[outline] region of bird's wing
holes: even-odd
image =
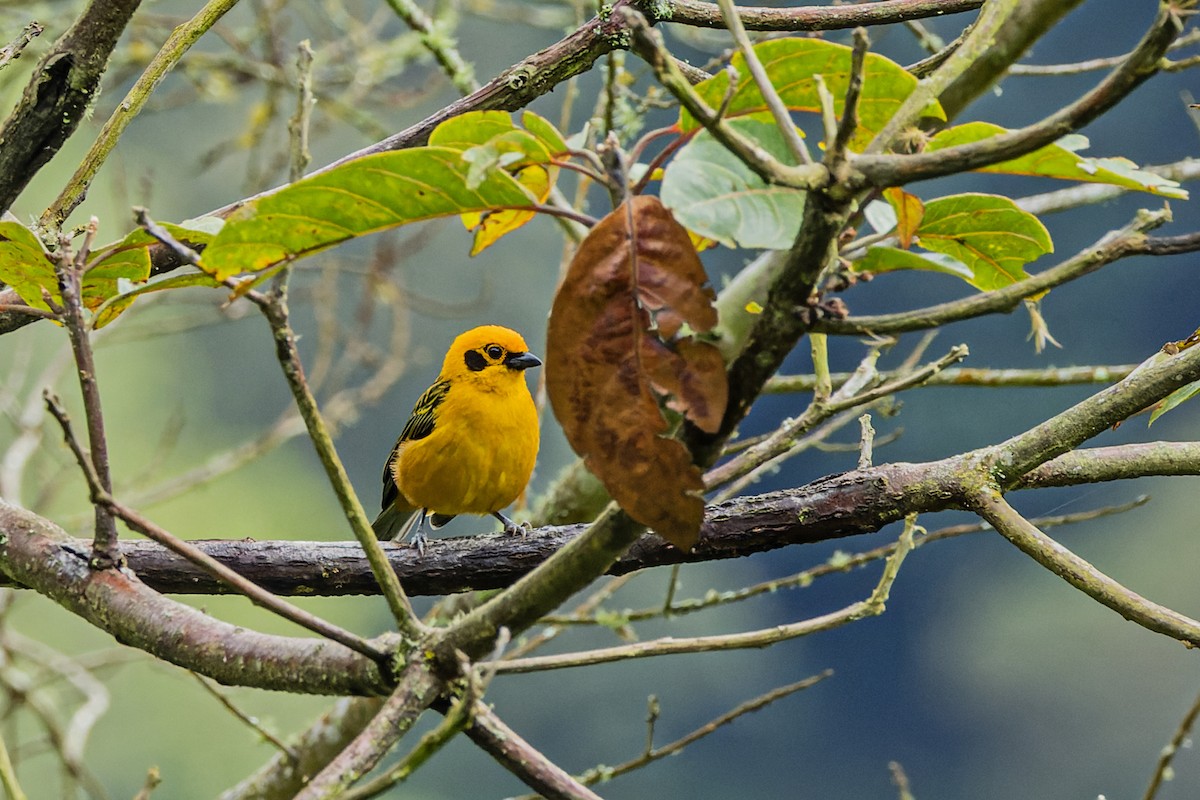
[[[448,381],[443,380],[434,382],[418,400],[384,466],[382,478],[383,486],[382,507],[385,511],[393,504],[399,495],[399,491],[395,483],[392,470],[393,461],[397,458],[401,448],[405,443],[425,438],[434,430],[436,409],[444,399],[451,387]]]

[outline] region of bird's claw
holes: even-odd
[[[531,522],[526,521],[518,523],[511,521],[504,526],[504,533],[510,535],[514,535],[518,534],[525,538],[532,529]]]

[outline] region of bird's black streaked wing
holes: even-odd
[[[392,463],[398,453],[399,448],[406,442],[426,438],[435,428],[435,411],[445,397],[451,387],[448,381],[437,381],[418,399],[414,408],[384,466],[382,478],[383,487],[382,508],[387,509],[396,499],[399,493],[392,474]]]
[[[401,443],[420,439],[426,437],[434,430],[435,422],[435,410],[444,399],[450,388],[449,381],[439,381],[433,384],[419,399],[415,405],[412,413],[405,425],[397,442],[397,446]]]

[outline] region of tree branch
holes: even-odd
[[[1171,43],[1180,34],[1179,13],[1194,6],[1195,0],[1185,0],[1177,3],[1160,3],[1158,13],[1143,39],[1124,62],[1094,88],[1076,101],[1032,125],[978,141],[932,152],[901,155],[863,155],[853,161],[865,184],[878,187],[893,186],[976,169],[1027,154],[1083,127],[1124,99],[1130,92],[1160,69],[1160,61]]]
[[[0,499],[0,569],[14,583],[37,591],[120,641],[167,661],[210,677],[220,683],[313,694],[368,695],[389,691],[389,684],[376,663],[336,643],[321,639],[302,639],[257,633],[213,618],[199,610],[159,595],[126,570],[112,569],[97,572],[88,568],[88,550],[48,521]],[[395,645],[388,640],[378,640],[382,650]]]
[[[982,489],[969,498],[971,508],[1016,546],[1043,566],[1092,598],[1130,620],[1152,631],[1161,633],[1191,646],[1200,646],[1200,622],[1153,602],[1128,589],[1046,535],[1018,514],[996,490]]]
[[[809,6],[780,8],[739,6],[737,10],[742,23],[748,30],[765,31],[816,31],[846,29],[862,26],[882,25],[970,11],[983,6],[983,0],[880,0],[876,2],[860,2],[826,6]],[[700,0],[673,0],[654,18],[654,22],[673,22],[705,28],[725,28],[725,23],[718,5]],[[644,11],[649,14],[657,9],[653,4],[646,3]]]
[[[464,731],[471,740],[503,766],[548,800],[600,800],[600,798],[565,771],[552,762],[505,724],[488,704],[477,701],[473,711],[473,724]]]
[[[390,749],[411,727],[423,711],[437,698],[442,686],[424,659],[418,659],[409,663],[397,677],[396,688],[354,740],[331,761],[296,796],[295,800],[315,800],[338,797],[373,768]]]
[[[231,8],[236,4],[237,0],[210,0],[192,19],[176,28],[104,125],[73,175],[53,203],[42,214],[39,223],[44,228],[58,228],[83,200],[93,179],[126,128],[144,107],[156,87],[195,42]]]
[[[0,176],[0,212],[7,210],[38,171],[56,154],[80,123],[96,94],[112,50],[141,0],[92,0],[39,63],[16,108],[0,126]]]
[[[1059,264],[1001,289],[974,294],[964,298],[910,311],[870,316],[818,319],[813,324],[813,330],[833,334],[887,334],[934,328],[953,322],[998,312],[1008,312],[1018,307],[1023,300],[1095,271],[1108,264],[1132,255],[1150,254],[1153,240],[1145,234],[1171,220],[1169,209],[1157,211],[1141,211],[1134,220],[1120,230],[1109,233],[1094,245]]]
[[[955,467],[946,461],[921,464],[887,464],[823,478],[796,489],[737,499],[708,507],[698,546],[686,555],[653,534],[644,536],[609,569],[610,574],[624,574],[649,567],[733,558],[784,547],[873,532],[901,518],[907,506],[930,512],[958,507],[944,487]],[[494,533],[430,541],[425,557],[419,558],[407,547],[385,545],[390,563],[413,595],[437,595],[507,586],[582,533],[584,525],[542,527],[521,538]],[[361,551],[354,542],[207,540],[191,544],[275,593],[333,596],[373,593],[379,591]],[[1083,485],[1145,476],[1200,475],[1200,442],[1154,442],[1070,451],[1032,470],[1013,487],[1021,489]],[[228,592],[228,588],[192,565],[151,542],[125,540],[121,545],[130,566],[147,584],[164,593],[210,594]],[[71,539],[72,547],[87,544]]]

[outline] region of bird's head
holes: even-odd
[[[478,376],[498,381],[504,375],[516,380],[525,369],[542,365],[540,359],[528,352],[526,342],[520,334],[510,329],[495,325],[479,326],[462,334],[455,339],[446,355],[441,372],[442,378]]]

